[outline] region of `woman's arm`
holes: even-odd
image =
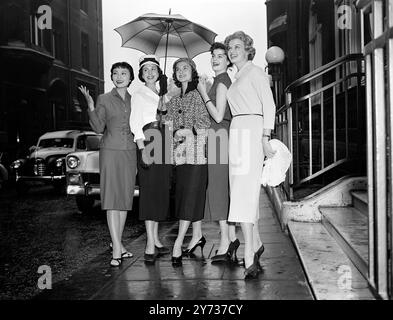
[[[94,102],[89,92],[86,87],[80,85],[79,89],[82,93],[85,98],[88,105],[88,113],[90,121],[89,122],[93,130],[97,133],[103,133],[105,129],[106,123],[106,113],[104,105],[100,95],[97,100],[96,108],[94,108]]]
[[[135,93],[132,97],[131,102],[131,106],[132,106],[130,118],[129,122],[131,131],[134,135],[134,142],[136,142],[140,150],[140,146],[145,144],[142,142],[146,139],[145,138],[143,131],[144,122],[143,121],[143,108],[142,103],[143,103],[140,98],[138,93]]]
[[[218,123],[222,121],[224,117],[227,105],[227,99],[226,95],[228,90],[226,86],[222,83],[219,83],[216,90],[216,105],[211,101],[206,91],[206,85],[203,79],[198,86],[198,89],[201,94],[202,98],[204,101],[207,109],[213,119]]]
[[[270,86],[270,83],[266,74],[261,70],[256,70],[256,78],[253,82],[254,87],[256,90],[260,101],[261,101],[263,113],[263,123],[264,121],[263,130],[262,143],[264,154],[267,158],[272,158],[276,152],[271,146],[269,141],[271,137],[271,132],[274,128],[275,122],[275,117],[276,107]]]
[[[267,76],[263,70],[254,70],[254,74],[255,78],[253,79],[252,83],[257,93],[259,100],[261,101],[263,113],[264,129],[273,130],[275,125],[275,119],[276,107],[272,92],[270,87],[270,83]],[[267,134],[270,134],[270,131],[266,131]]]

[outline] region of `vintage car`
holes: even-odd
[[[60,191],[65,190],[66,172],[65,158],[67,154],[77,151],[86,151],[88,147],[87,140],[91,138],[99,139],[99,135],[92,131],[67,130],[65,131],[56,131],[46,133],[39,138],[36,146],[30,147],[29,154],[26,158],[18,159],[11,164],[11,168],[15,174],[16,184],[16,189],[19,195],[26,193],[31,185],[38,182],[42,183],[51,184]]]
[[[89,213],[94,205],[94,202],[100,198],[100,186],[99,163],[99,140],[95,138],[93,139],[88,139],[89,149],[85,151],[74,152],[66,156],[67,172],[67,194],[70,195],[75,196],[77,207],[83,213]],[[137,179],[134,191],[134,197],[139,196],[139,192],[138,179]]]

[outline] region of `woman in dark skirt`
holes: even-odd
[[[210,119],[204,103],[197,89],[198,79],[195,63],[190,58],[181,58],[176,61],[173,66],[173,78],[177,87],[181,88],[181,96],[173,97],[167,105],[167,112],[166,120],[172,121],[172,126],[174,133],[174,146],[175,180],[176,185],[175,194],[175,206],[176,216],[179,220],[179,232],[173,248],[172,261],[173,265],[180,265],[182,258],[182,246],[185,235],[190,224],[193,223],[193,233],[192,238],[185,253],[192,253],[199,245],[202,251],[206,241],[201,232],[201,222],[204,216],[204,211],[207,180],[207,161],[205,151],[207,136],[207,130],[210,126]]]
[[[229,209],[229,177],[228,154],[228,148],[229,128],[232,117],[230,111],[226,95],[228,90],[231,85],[231,80],[227,72],[228,67],[231,65],[227,52],[226,46],[222,43],[217,42],[212,44],[210,49],[211,55],[211,65],[215,74],[214,83],[207,94],[206,83],[203,78],[199,80],[198,89],[205,103],[211,118],[211,127],[210,134],[208,138],[209,143],[208,154],[208,186],[206,194],[205,220],[219,222],[220,228],[220,244],[215,256],[212,257],[212,262],[223,262],[229,259],[237,261],[236,252],[241,242],[236,238],[235,224],[228,224],[227,220]]]
[[[93,99],[86,88],[82,86],[79,88],[88,103],[90,123],[93,130],[98,133],[103,133],[99,155],[101,208],[107,211],[107,221],[112,241],[112,258],[110,265],[116,267],[120,266],[123,258],[131,258],[133,254],[126,250],[121,241],[128,210],[132,209],[136,172],[136,148],[129,124],[131,109],[131,97],[127,90],[134,78],[132,66],[125,62],[114,63],[111,69],[111,78],[115,86],[112,91],[99,96],[95,108]]]
[[[139,65],[139,79],[146,84],[138,90],[132,97],[132,109],[130,121],[131,130],[134,134],[135,141],[138,147],[138,173],[140,190],[139,205],[139,219],[145,221],[147,237],[146,247],[144,257],[146,263],[154,263],[159,254],[169,253],[171,251],[162,245],[158,235],[158,222],[167,220],[169,211],[172,165],[165,162],[165,126],[160,124],[156,118],[159,105],[167,91],[166,75],[164,76],[159,66],[158,59],[153,55],[147,55],[141,57]],[[158,90],[156,86],[158,80],[160,85]]]

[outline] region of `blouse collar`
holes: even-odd
[[[111,92],[112,95],[117,97],[121,99],[122,101],[123,99],[118,92],[116,88],[113,88]],[[130,100],[131,96],[128,91],[126,91],[125,98],[126,100]]]
[[[145,85],[143,85],[140,90],[141,90],[145,93],[152,96],[157,97],[158,97],[158,94],[153,91]]]
[[[246,73],[249,68],[253,65],[252,61],[249,60],[249,62],[248,60],[241,70],[236,73],[235,78],[238,79],[245,73]]]

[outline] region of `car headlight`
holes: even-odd
[[[78,167],[80,163],[80,161],[78,157],[74,156],[71,156],[67,158],[67,165],[70,169],[74,169]]]
[[[56,167],[62,167],[63,161],[63,160],[64,159],[60,158],[56,160]]]
[[[11,168],[16,169],[20,168],[22,164],[22,161],[21,160],[17,160],[15,161],[11,164]]]

